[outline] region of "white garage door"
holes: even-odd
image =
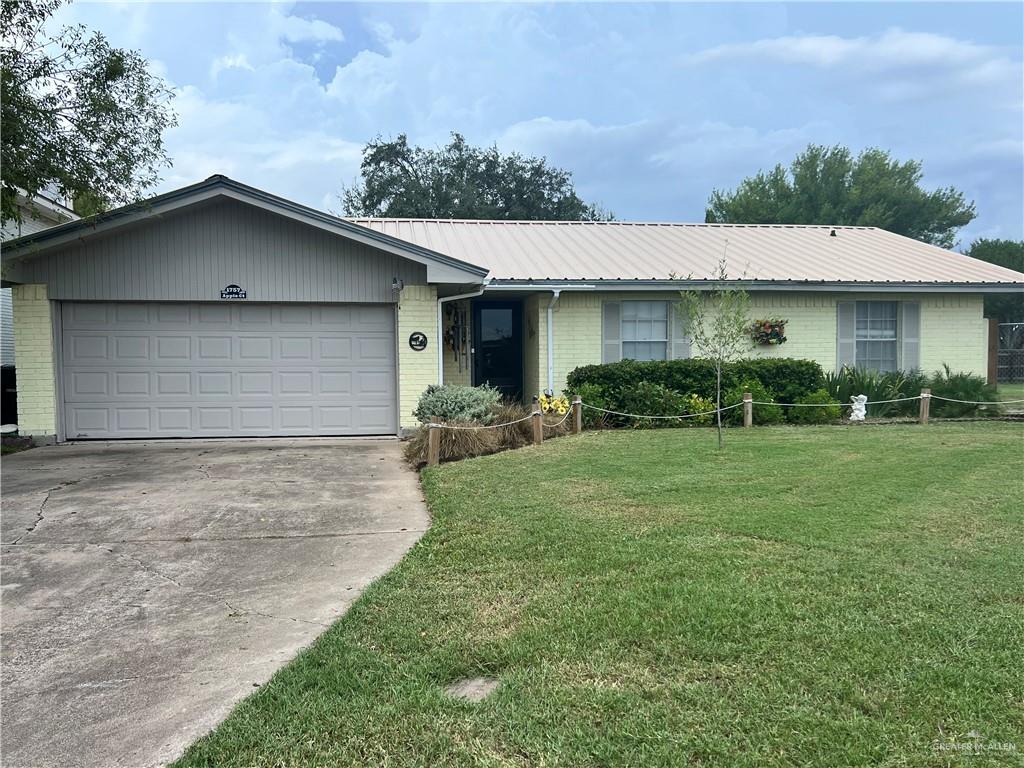
[[[395,317],[391,305],[223,303],[63,303],[62,333],[64,415],[67,438],[395,434],[396,426]]]

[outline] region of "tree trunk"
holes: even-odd
[[[717,428],[718,448],[722,450],[723,444],[722,418],[721,411],[721,370],[722,368],[721,361],[716,361],[716,406]]]

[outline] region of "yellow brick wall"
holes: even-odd
[[[441,342],[437,337],[437,296],[435,287],[408,285],[401,291],[398,307],[399,424],[403,427],[414,427],[418,423],[412,415],[420,396],[428,385],[438,383],[437,351]],[[422,351],[413,351],[408,344],[409,335],[416,331],[424,332],[428,339],[428,346]]]
[[[12,291],[15,352],[17,375],[18,425],[20,434],[48,437],[56,435],[56,385],[50,301],[47,297],[46,285],[16,285]]]
[[[987,376],[987,339],[988,323],[983,314],[983,296],[960,294],[934,294],[921,297],[921,368],[929,373],[940,369],[943,363],[947,364],[955,371],[968,371],[983,376]]]
[[[987,324],[983,316],[983,298],[979,295],[955,294],[854,294],[778,292],[751,292],[751,319],[778,317],[787,320],[787,343],[779,346],[757,346],[750,350],[749,357],[788,357],[815,360],[827,371],[834,370],[836,362],[836,303],[841,300],[875,300],[918,301],[921,305],[921,368],[928,372],[939,369],[944,362],[956,371],[969,371],[984,376],[987,369]],[[602,355],[601,332],[602,302],[635,299],[678,301],[677,293],[622,293],[564,292],[554,312],[555,348],[555,388],[562,389],[569,372],[580,365],[601,363]],[[540,298],[532,302],[538,317],[539,338],[536,353],[529,352],[526,368],[527,395],[531,379],[539,392],[546,387],[546,295],[540,293]]]

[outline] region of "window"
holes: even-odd
[[[857,301],[856,306],[855,324],[856,354],[856,367],[883,372],[898,370],[898,303],[886,301]]]
[[[622,358],[638,360],[667,360],[668,351],[669,303],[664,301],[623,301],[621,305],[621,324]]]

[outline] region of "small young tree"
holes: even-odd
[[[691,339],[698,355],[713,361],[716,369],[716,416],[718,447],[722,449],[723,441],[722,416],[722,372],[725,364],[739,358],[752,347],[749,316],[750,300],[746,290],[730,287],[726,260],[724,256],[719,262],[710,290],[681,292],[682,300],[677,310],[685,314]]]

